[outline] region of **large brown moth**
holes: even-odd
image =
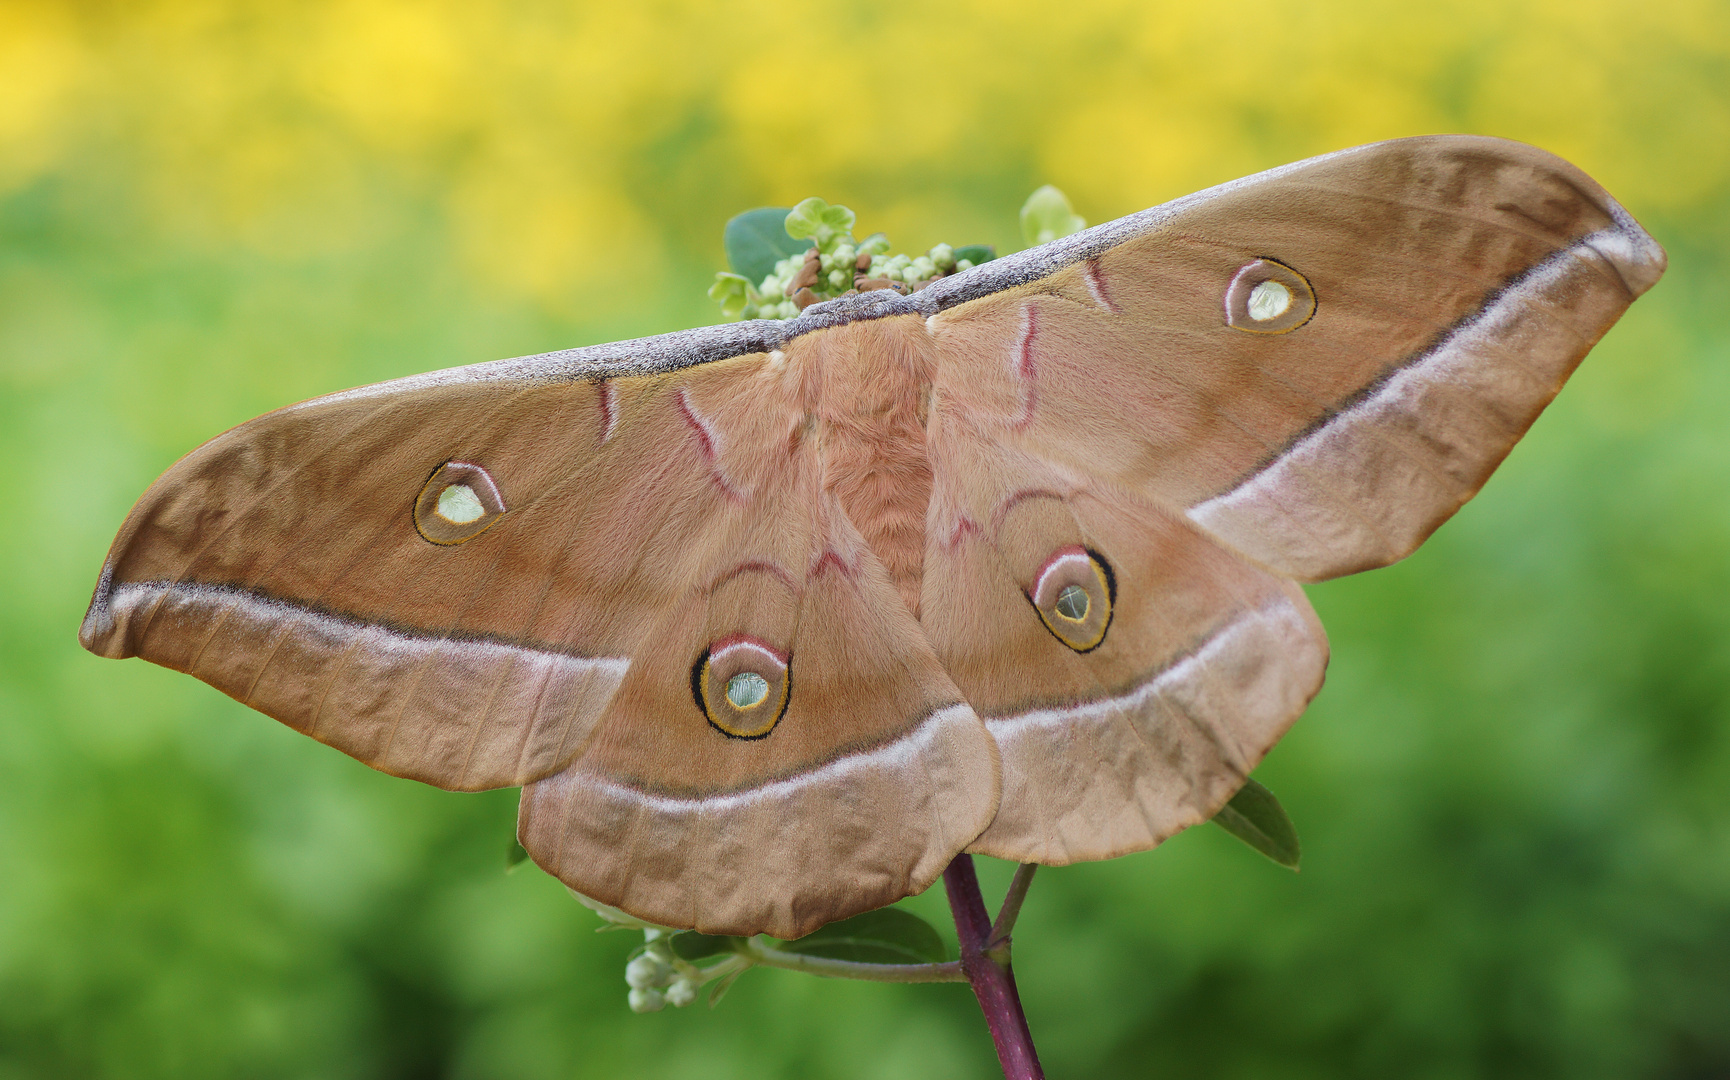
[[[665,926],[789,938],[926,888],[959,851],[1054,865],[1143,850],[1217,812],[1320,688],[1329,649],[1299,585],[1400,560],[1476,492],[1599,337],[1664,271],[1665,253],[1595,182],[1566,162],[1529,146],[1483,137],[1433,137],[1372,144],[1261,173],[953,275],[906,297],[882,290],[817,305],[790,322],[755,321],[442,371],[326,396],[246,422],[190,453],[154,484],[126,519],[102,571],[80,638],[99,655],[141,657],[183,671],[380,770],[457,790],[523,785],[518,835],[536,862],[579,892]]]

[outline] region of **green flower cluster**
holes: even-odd
[[[967,269],[994,257],[993,249],[983,244],[959,248],[939,243],[923,255],[891,254],[888,238],[880,232],[859,240],[852,235],[856,215],[849,209],[812,196],[788,211],[777,230],[766,227],[777,212],[769,209],[748,212],[730,221],[727,232],[728,255],[734,270],[718,273],[709,293],[728,318],[792,318],[812,304],[854,292],[887,289],[905,293],[920,289],[941,277]],[[753,266],[769,268],[760,279],[752,272]]]

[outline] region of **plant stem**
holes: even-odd
[[[975,993],[990,1030],[1006,1080],[1043,1080],[1044,1076],[1021,1005],[1009,961],[1007,942],[991,943],[992,925],[982,897],[971,855],[960,853],[945,871],[945,885],[961,946],[961,968]]]
[[[1000,944],[1009,940],[1038,864],[1023,863],[1018,866],[1005,897],[985,948],[989,952]]]

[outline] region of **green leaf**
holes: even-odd
[[[567,886],[567,890],[574,899],[600,916],[606,925],[602,926],[598,930],[625,929],[652,931],[660,931],[667,934],[677,933],[671,928],[663,927],[637,918],[617,908],[604,904],[574,890]]]
[[[724,229],[724,244],[730,269],[753,284],[759,283],[774,270],[776,262],[783,258],[800,253],[812,246],[808,240],[796,239],[787,234],[784,224],[789,213],[787,208],[764,207],[744,212],[730,219]]]
[[[694,961],[712,956],[735,951],[735,944],[738,939],[734,937],[702,934],[693,931],[676,934],[671,940],[673,951],[680,957],[688,961]]]
[[[1024,241],[1030,245],[1039,245],[1075,233],[1086,227],[1086,221],[1075,214],[1066,196],[1058,188],[1046,184],[1030,195],[1020,211],[1020,220]]]
[[[827,925],[802,938],[776,945],[783,951],[856,962],[896,964],[944,962],[947,958],[946,946],[936,929],[919,917],[899,908],[887,907]]]
[[[506,868],[507,872],[515,869],[529,858],[528,852],[513,835],[506,851]]]
[[[1215,823],[1276,863],[1294,870],[1298,870],[1301,851],[1298,836],[1292,821],[1271,791],[1251,778],[1213,818]]]
[[[727,992],[742,974],[745,969],[740,969],[725,976],[712,988],[709,995],[708,1004],[711,1009],[715,1008]]]
[[[869,235],[857,245],[857,251],[862,254],[873,255],[880,255],[887,254],[890,249],[891,244],[885,233],[879,232]]]
[[[746,278],[741,275],[727,272],[717,272],[715,282],[708,291],[709,297],[719,303],[724,316],[731,319],[740,317],[750,302],[750,285]]]
[[[976,266],[995,258],[995,250],[993,245],[977,244],[955,248],[952,255],[956,261],[967,260]]]
[[[855,218],[854,212],[844,206],[829,204],[819,197],[810,197],[800,202],[785,216],[784,229],[789,236],[800,239],[809,238],[825,253],[833,248],[832,239],[843,236],[850,237]]]

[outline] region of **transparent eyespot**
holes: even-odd
[[[744,635],[735,635],[716,642],[698,659],[692,670],[693,696],[709,723],[724,734],[734,738],[755,739],[767,735],[781,719],[789,701],[790,683],[787,654],[764,641]]]
[[[1077,622],[1084,621],[1091,606],[1086,590],[1076,585],[1066,585],[1059,595],[1054,607],[1056,614],[1060,617]]]
[[[1264,322],[1277,318],[1290,309],[1292,302],[1292,292],[1288,287],[1276,280],[1265,280],[1256,285],[1251,291],[1248,299],[1247,311],[1253,321]]]
[[[1290,266],[1270,258],[1258,258],[1238,270],[1227,287],[1224,298],[1225,317],[1228,325],[1247,332],[1265,334],[1285,333],[1301,327],[1314,316],[1317,306],[1314,290],[1307,279]]]
[[[1104,639],[1110,624],[1115,596],[1115,583],[1109,566],[1098,554],[1078,545],[1058,549],[1050,556],[1037,575],[1030,599],[1047,629],[1060,641],[1077,652],[1087,652],[1097,647]]]
[[[471,463],[452,461],[440,466],[427,481],[416,500],[413,511],[414,524],[420,535],[429,542],[443,546],[460,544],[481,534],[499,519],[507,510],[497,486],[484,468]]]
[[[439,516],[454,524],[464,525],[472,523],[482,517],[487,512],[472,487],[465,484],[452,484],[446,486],[439,494],[436,510]]]
[[[761,704],[768,697],[769,685],[764,678],[754,672],[745,672],[732,676],[727,683],[726,694],[728,701],[735,707],[741,710],[752,708]]]

